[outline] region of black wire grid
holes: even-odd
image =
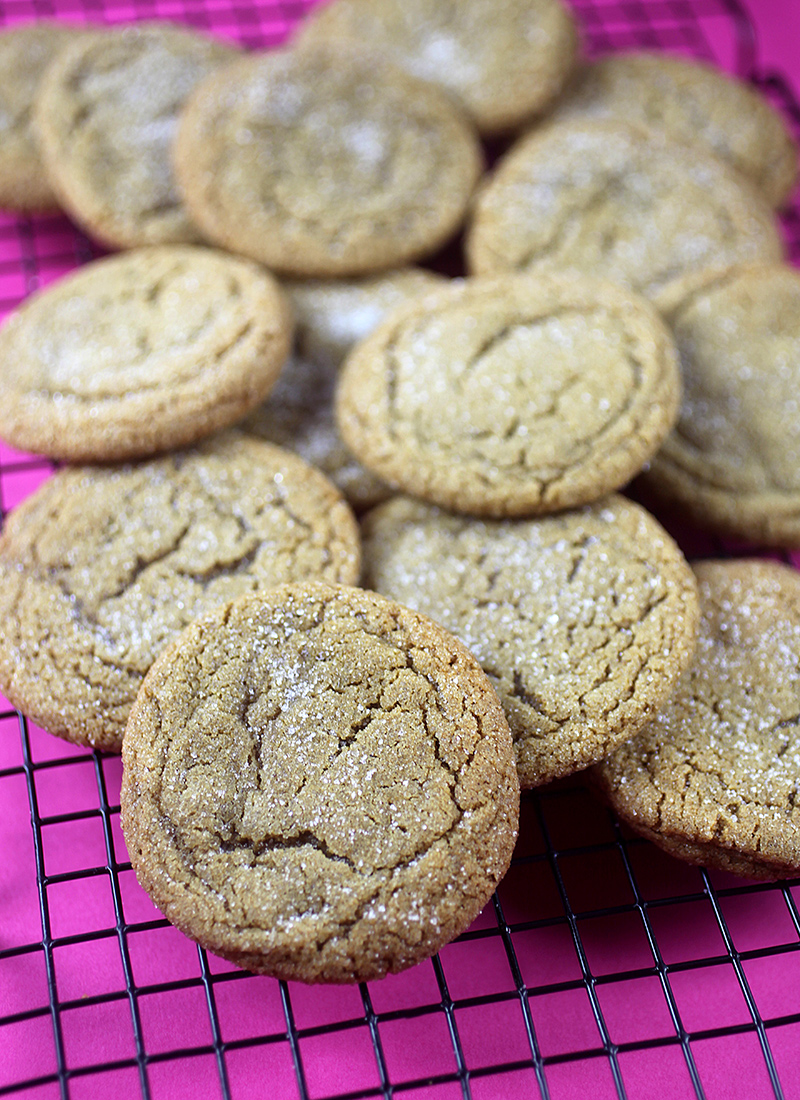
[[[626,831],[577,781],[565,782],[523,797],[521,835],[511,870],[482,917],[455,943],[407,974],[358,987],[303,987],[248,975],[214,959],[171,928],[138,890],[119,830],[120,759],[78,749],[42,733],[6,705],[0,712],[1,843],[30,853],[28,877],[3,879],[12,861],[0,846],[0,1096],[83,1098],[345,1098],[405,1096],[419,1100],[609,1097],[727,1100],[800,1097],[800,882],[756,884],[681,864]],[[720,62],[760,85],[800,133],[800,106],[782,75],[759,71],[753,30],[737,0],[573,0],[589,49],[664,48]],[[0,0],[0,23],[48,16],[104,21],[165,16],[232,36],[251,48],[276,45],[313,2],[213,0]],[[91,243],[62,217],[9,218],[0,219],[0,313],[13,308],[27,293],[95,255]],[[0,451],[0,509],[11,508],[50,467],[46,460]],[[800,211],[793,209],[784,220],[791,256],[800,261]],[[685,537],[688,552],[727,553],[724,544]]]

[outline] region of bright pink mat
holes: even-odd
[[[196,1100],[407,1096],[416,1100],[511,1100],[541,1096],[559,1100],[684,1100],[755,1100],[800,1097],[800,884],[755,884],[682,865],[632,837],[576,782],[527,796],[515,862],[494,901],[465,936],[416,969],[365,987],[308,988],[245,974],[199,950],[164,921],[134,880],[119,827],[120,761],[74,748],[25,723],[0,700],[0,1093],[34,1098]],[[589,49],[665,48],[716,60],[729,69],[751,70],[800,130],[800,113],[790,79],[800,45],[800,7],[792,0],[748,0],[759,38],[752,41],[735,0],[574,0]],[[118,20],[158,17],[187,21],[255,47],[275,46],[310,5],[309,0],[133,0],[0,0],[0,23],[54,15],[71,20]],[[0,313],[94,254],[89,243],[62,217],[18,219],[0,215]],[[2,507],[10,509],[47,476],[48,464],[0,445]],[[723,548],[685,530],[676,532],[689,553],[724,552]],[[791,252],[800,259],[800,226],[795,209],[785,223]]]

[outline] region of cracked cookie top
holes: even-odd
[[[773,206],[780,206],[789,198],[797,179],[797,149],[781,114],[752,86],[698,60],[658,53],[623,52],[584,64],[558,104],[556,115],[560,120],[579,116],[595,119],[620,118],[664,132],[677,140],[703,145],[751,179]]]
[[[84,31],[83,27],[43,20],[5,28],[0,35],[0,208],[19,210],[51,209],[59,205],[47,179],[31,125],[32,105],[44,73],[59,51]]]
[[[470,270],[478,275],[521,270],[535,275],[566,269],[601,276],[653,298],[677,277],[713,266],[782,260],[783,248],[772,208],[750,180],[702,148],[618,119],[578,119],[546,124],[522,138],[502,160],[475,202],[466,247]]]
[[[678,415],[679,381],[675,349],[662,321],[647,301],[611,284],[588,278],[508,276],[461,281],[394,312],[353,351],[344,365],[337,394],[337,419],[344,442],[367,467],[394,487],[454,511],[501,517],[549,512],[589,502],[626,483],[655,452]]]
[[[336,0],[313,11],[300,26],[296,40],[301,46],[332,40],[346,40],[381,53],[417,77],[445,86],[463,103],[482,134],[494,134],[516,128],[547,107],[559,93],[573,66],[578,38],[574,17],[562,0]]]
[[[419,502],[397,497],[370,512],[363,521],[363,583],[439,621],[466,644],[486,671],[502,703],[512,731],[521,786],[533,787],[590,765],[642,728],[668,697],[692,658],[699,610],[693,574],[680,551],[655,520],[639,506],[613,493],[593,506],[532,520],[492,521],[456,516]]]
[[[231,431],[195,449],[134,466],[73,468],[58,472],[11,514],[0,542],[0,614],[4,627],[0,658],[0,684],[9,699],[45,729],[78,743],[118,751],[128,713],[144,674],[162,649],[196,616],[247,591],[311,577],[350,583],[358,578],[360,551],[356,521],[332,483],[294,454]]]
[[[204,248],[177,245],[136,250],[88,264],[28,299],[0,330],[0,380],[4,389],[0,410],[0,436],[16,447],[70,461],[113,461],[146,456],[190,443],[238,420],[262,400],[274,382],[291,346],[291,315],[287,301],[271,275],[250,262]]]
[[[777,265],[749,265],[705,272],[679,282],[656,302],[672,331],[680,355],[683,395],[678,421],[642,480],[648,491],[688,513],[700,525],[763,545],[800,546],[800,421],[797,395],[800,384],[800,275],[792,266]]]
[[[210,240],[260,261],[280,272],[301,277],[359,275],[392,267],[436,251],[459,227],[483,164],[478,141],[469,123],[447,93],[367,55],[340,46],[249,56],[206,80],[191,97],[182,116],[175,149],[175,168],[188,207]]]
[[[598,783],[618,814],[639,832],[679,858],[756,878],[793,877],[800,867],[800,807],[797,803],[800,778],[800,574],[791,567],[767,561],[700,562],[696,567],[701,602],[701,624],[696,656],[670,701],[641,734],[617,750],[594,770]]]
[[[244,597],[193,623],[159,658],[143,683],[126,731],[123,750],[122,821],[136,876],[168,919],[209,949],[246,968],[288,980],[343,982],[372,979],[403,969],[432,954],[467,927],[484,906],[509,864],[517,828],[519,793],[508,727],[493,689],[472,656],[455,639],[431,621],[376,594],[343,587],[306,582]]]
[[[238,48],[166,22],[142,22],[89,35],[65,49],[47,71],[35,104],[34,125],[48,177],[63,207],[90,232],[108,245],[121,248],[170,243],[192,243],[202,238],[183,205],[173,176],[170,153],[179,111],[189,93],[205,76],[239,56]]]

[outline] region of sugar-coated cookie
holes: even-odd
[[[193,623],[161,656],[142,685],[124,737],[122,819],[127,846],[138,879],[168,919],[208,949],[246,968],[290,980],[341,982],[375,979],[423,960],[465,929],[483,908],[509,864],[517,830],[519,792],[508,725],[488,680],[465,648],[433,622],[375,594],[341,586],[306,583],[246,596]]]
[[[695,660],[662,712],[638,736],[620,748],[594,770],[597,781],[619,816],[637,831],[678,858],[756,878],[794,877],[800,869],[800,807],[797,803],[800,778],[800,574],[792,568],[770,561],[742,560],[697,564],[702,618]]]
[[[441,622],[467,645],[489,676],[504,707],[512,731],[521,786],[533,787],[593,764],[643,727],[669,696],[692,658],[699,609],[693,574],[680,551],[655,520],[639,506],[614,493],[593,506],[529,520],[481,520],[455,515],[407,498],[396,498],[371,511],[363,520],[363,583]]]
[[[345,443],[366,466],[392,486],[436,504],[462,512],[499,517],[531,515],[591,502],[626,483],[656,451],[677,416],[679,393],[677,358],[669,332],[649,302],[613,284],[585,277],[507,276],[458,282],[393,312],[346,359],[337,394],[337,421]]]
[[[391,268],[436,251],[460,226],[483,163],[474,129],[447,93],[369,55],[342,46],[266,53],[247,57],[204,81],[190,98],[180,124],[175,151],[175,168],[188,208],[210,241],[258,260],[284,274],[305,277],[358,275]]]
[[[291,311],[283,293],[269,273],[251,262],[200,247],[171,245],[135,250],[88,264],[29,298],[0,328],[0,382],[4,390],[0,410],[0,436],[16,447],[70,461],[115,461],[147,456],[191,443],[242,418],[267,395],[289,353],[292,331]]]

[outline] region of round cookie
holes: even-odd
[[[0,208],[23,211],[56,208],[58,203],[45,174],[31,125],[31,107],[44,72],[58,52],[83,31],[80,27],[48,21],[37,21],[6,28],[0,34]]]
[[[583,65],[555,109],[558,120],[576,117],[597,119],[620,118],[656,129],[679,141],[701,144],[752,180],[772,206],[781,207],[789,198],[798,178],[797,148],[781,115],[752,87],[705,63],[662,53],[635,52],[615,54]]]
[[[626,483],[656,451],[678,414],[679,382],[675,351],[666,328],[648,302],[612,284],[588,278],[509,276],[460,282],[393,312],[349,357],[342,371],[337,397],[337,418],[344,442],[362,462],[392,486],[454,511],[497,517],[531,515],[587,503]]]
[[[800,772],[800,575],[790,567],[762,560],[699,563],[696,567],[701,601],[701,628],[695,660],[671,700],[644,731],[595,768],[595,778],[620,817],[640,833],[679,858],[755,878],[793,877],[800,869],[800,805],[796,805]]]
[[[138,465],[62,469],[12,513],[0,542],[0,611],[5,625],[0,655],[0,684],[12,703],[46,729],[70,741],[118,752],[127,717],[144,675],[159,653],[193,618],[241,594],[291,580],[318,578],[352,583],[359,575],[359,538],[353,515],[330,482],[296,455],[232,431],[196,448]]]
[[[289,275],[321,277],[368,274],[432,253],[458,229],[481,170],[482,158],[475,133],[448,94],[376,59],[347,49],[322,48],[291,52],[279,51],[248,57],[203,82],[189,100],[181,120],[174,153],[177,176],[190,211],[209,239]]]
[[[462,102],[481,133],[489,135],[513,129],[549,106],[561,90],[574,64],[578,37],[573,15],[561,0],[355,0],[336,0],[318,8],[300,26],[297,40],[301,46],[339,39],[379,52],[415,76],[444,86]]]
[[[673,332],[679,351],[684,388],[679,420],[641,482],[647,491],[681,508],[700,525],[765,545],[800,546],[800,422],[796,398],[800,383],[800,274],[786,265],[760,265],[705,272],[677,284],[657,302]]]
[[[219,252],[192,246],[164,246],[137,250],[88,264],[28,299],[0,330],[0,376],[4,397],[0,407],[0,436],[15,447],[70,461],[104,461],[146,456],[187,444],[239,420],[266,396],[290,350],[291,316],[288,304],[272,276],[252,263]]]
[[[63,207],[89,232],[107,244],[119,248],[200,241],[200,233],[183,206],[171,169],[170,150],[183,101],[198,82],[239,55],[234,46],[164,22],[141,22],[83,37],[62,52],[45,74],[36,100],[34,122],[48,178]]]
[[[508,867],[517,831],[519,793],[508,726],[493,690],[471,654],[436,624],[373,593],[309,582],[245,597],[194,623],[155,663],[140,691],[126,731],[123,750],[122,822],[136,877],[170,921],[208,949],[248,969],[290,980],[344,982],[375,979],[427,958],[465,929],[480,912]]]
[[[391,309],[445,283],[443,278],[421,269],[408,268],[366,279],[302,281],[283,284],[295,312],[297,354],[290,358],[269,397],[242,425],[246,431],[294,450],[326,473],[345,495],[352,506],[359,511],[372,506],[387,498],[392,491],[352,456],[343,443],[335,426],[333,400],[340,364],[354,344],[368,334]]]
[[[615,493],[588,507],[531,520],[489,521],[457,516],[407,498],[394,498],[374,510],[362,520],[364,584],[437,620],[462,640],[485,669],[502,702],[513,736],[521,787],[535,786],[594,764],[647,723],[668,698],[691,659],[697,629],[698,603],[693,573],[675,544],[645,510]]]
[[[602,276],[654,298],[672,280],[710,266],[782,259],[783,247],[771,208],[751,183],[712,154],[620,120],[579,119],[545,126],[522,139],[502,160],[475,203],[466,246],[470,270],[478,275],[517,270],[539,275],[566,269]]]

